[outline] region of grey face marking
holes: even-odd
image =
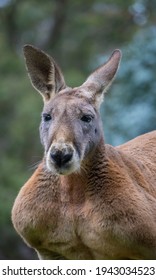
[[[84,98],[72,95],[70,90],[70,94],[64,93],[58,94],[54,99],[45,105],[42,115],[42,119],[40,128],[41,140],[45,148],[46,164],[48,169],[54,173],[63,174],[69,174],[78,171],[80,167],[82,160],[92,151],[93,147],[98,144],[101,132],[101,127],[99,124],[99,116],[89,99]]]

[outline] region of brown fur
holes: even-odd
[[[41,140],[45,148],[45,154],[42,162],[32,176],[21,189],[15,201],[12,211],[12,220],[15,228],[29,246],[35,249],[41,259],[156,259],[156,153],[156,131],[140,136],[135,139],[115,148],[104,143],[98,110],[101,100],[102,93],[111,83],[117,70],[120,58],[120,51],[115,51],[107,63],[93,72],[81,87],[72,89],[66,86],[62,74],[54,61],[46,54],[31,46],[25,46],[25,54],[27,67],[33,86],[43,95],[44,103],[44,108],[43,112],[52,116],[52,120],[41,123]],[[58,165],[51,159],[51,152],[59,152],[66,155],[72,152],[72,158],[66,163]],[[90,115],[92,119],[88,122],[82,117]]]

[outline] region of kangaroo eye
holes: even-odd
[[[88,123],[90,123],[92,121],[93,117],[89,115],[84,115],[81,117],[81,121]]]
[[[52,118],[50,114],[44,113],[43,116],[43,120],[46,122],[50,121]]]

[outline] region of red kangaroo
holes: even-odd
[[[67,86],[60,68],[50,56],[42,51],[27,44],[24,48],[24,53],[27,68],[32,85],[43,97],[44,105],[40,130],[41,141],[45,150],[43,160],[32,176],[21,189],[15,201],[12,211],[12,219],[14,227],[27,244],[35,249],[40,259],[91,259],[156,259],[156,131],[138,137],[118,147],[105,144],[103,134],[99,110],[105,92],[112,82],[119,65],[121,54],[120,50],[115,50],[107,62],[93,72],[81,86],[73,88]]]

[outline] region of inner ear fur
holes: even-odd
[[[103,99],[103,97],[102,93],[103,93],[108,89],[112,82],[118,69],[120,63],[121,57],[121,51],[119,50],[115,50],[112,54],[108,61],[104,64],[96,69],[87,79],[83,85],[80,87],[85,90],[84,91],[86,96],[94,99],[98,106],[100,105]]]
[[[41,50],[31,45],[25,45],[23,49],[26,65],[27,70],[32,84],[35,89],[43,96],[44,100],[48,100],[54,96],[54,95],[62,89],[66,87],[64,78],[62,73],[60,69],[52,57],[51,57],[47,54]]]

